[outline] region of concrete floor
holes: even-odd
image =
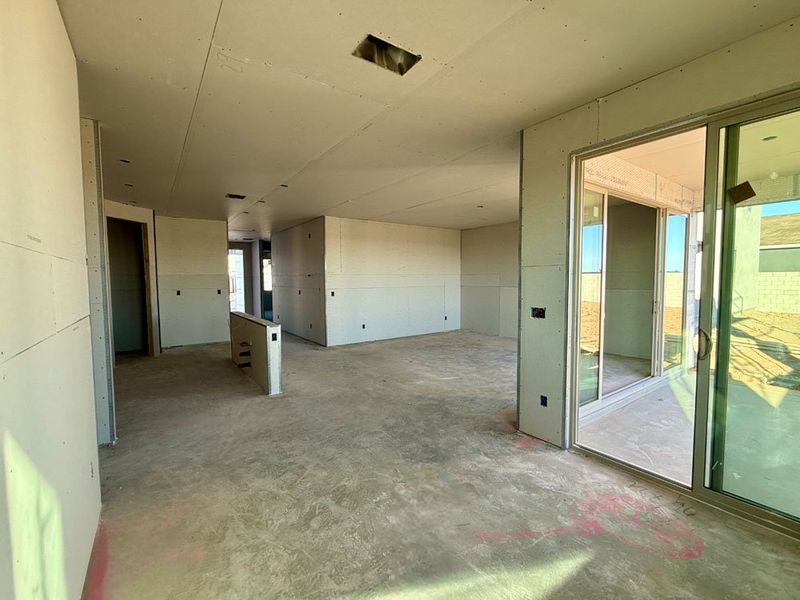
[[[92,577],[108,599],[391,598],[791,598],[800,590],[800,543],[642,482],[577,454],[557,450],[514,432],[515,341],[461,332],[327,349],[284,336],[284,396],[268,399],[227,360],[227,344],[169,350],[160,357],[122,360],[116,372],[120,443],[102,451],[103,521]]]
[[[603,360],[603,394],[607,395],[651,376],[651,360],[639,358],[622,356],[617,354],[605,353]]]
[[[578,433],[578,444],[689,486],[691,482],[694,430],[695,380],[697,374],[693,371],[685,376],[672,379],[665,379],[634,394],[618,404],[610,407],[597,416],[593,415],[582,421]]]

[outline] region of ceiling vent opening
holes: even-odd
[[[410,70],[415,64],[421,60],[421,55],[416,55],[370,34],[354,50],[353,55],[375,64],[402,76]]]
[[[238,200],[242,200],[246,198],[246,195],[237,194],[233,193],[227,193],[224,198]]]

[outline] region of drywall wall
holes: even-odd
[[[322,345],[326,345],[326,324],[324,295],[325,281],[325,217],[320,217],[311,221],[274,234],[271,241],[273,284],[273,320],[282,325],[283,330]]]
[[[510,223],[461,231],[461,328],[489,335],[517,338],[518,328],[519,229],[519,221]]]
[[[155,220],[158,290],[162,343],[165,347],[229,341],[229,315],[227,245],[227,224],[223,221],[174,218],[157,216]]]
[[[773,28],[526,129],[523,138],[522,180],[520,373],[518,398],[521,430],[557,445],[565,444],[568,264],[570,202],[570,154],[578,149],[689,117],[707,114],[724,107],[752,100],[787,88],[800,86],[800,77],[796,67],[800,45],[800,19]],[[532,319],[529,313],[532,306],[547,307],[547,319]],[[541,395],[548,398],[547,406],[542,406]]]
[[[160,316],[159,309],[155,239],[155,218],[153,210],[113,201],[105,199],[104,204],[106,217],[141,223],[144,227],[146,241],[145,250],[145,258],[147,277],[149,284],[148,305],[151,317],[148,327],[150,339],[153,341],[151,351],[154,356],[161,352],[161,341],[159,325]],[[111,310],[113,314],[113,305]]]
[[[605,298],[604,353],[646,359],[652,358],[653,330],[653,308],[656,260],[657,209],[617,199],[611,196],[607,210],[606,291]]]
[[[113,348],[115,353],[126,352],[148,353],[145,268],[143,247],[142,224],[108,217],[107,224],[107,232],[111,299],[113,310],[112,320],[113,328]]]
[[[0,419],[0,598],[79,598],[99,518],[100,499],[88,285],[86,231],[76,64],[55,0],[32,0],[25,2],[0,2],[0,227]]]
[[[97,440],[99,444],[113,443],[116,439],[114,392],[112,334],[105,209],[103,199],[99,123],[88,119],[81,119],[80,124],[85,218],[92,355],[94,382]]]
[[[455,230],[325,217],[325,312],[327,320],[327,342],[329,346],[454,330],[460,328],[460,300],[461,292],[460,269],[460,231]]]

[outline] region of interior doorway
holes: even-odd
[[[150,336],[148,298],[148,276],[146,262],[146,232],[142,223],[108,217],[107,222],[107,234],[109,258],[113,344],[114,354],[151,354],[152,343]]]
[[[582,163],[580,221],[576,228],[581,270],[577,288],[580,309],[576,328],[578,409],[577,441],[580,445],[688,486],[692,478],[696,361],[691,344],[698,331],[698,300],[696,274],[702,242],[705,130],[699,129],[586,160]]]
[[[229,247],[228,252],[229,301],[231,312],[249,312],[248,299],[250,297],[249,290],[246,266],[248,262],[244,249],[240,248]]]

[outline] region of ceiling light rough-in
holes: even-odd
[[[240,200],[244,200],[246,197],[246,195],[232,193],[228,193],[224,196],[228,199]]]
[[[402,76],[421,60],[421,55],[416,55],[370,34],[354,50],[353,55],[368,61]]]

